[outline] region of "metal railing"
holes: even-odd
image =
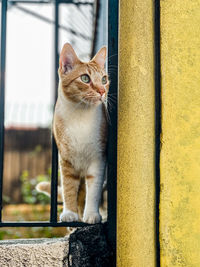
[[[68,3],[78,5],[90,5],[94,4],[90,2],[62,0],[49,1],[25,0],[26,1],[18,0],[2,0],[1,17],[1,62],[0,99],[0,227],[42,227],[40,226],[46,227],[50,226],[55,227],[61,227],[65,226],[76,227],[80,227],[88,225],[82,222],[57,222],[57,197],[58,175],[58,153],[54,138],[52,141],[52,156],[51,193],[51,200],[50,221],[44,221],[40,222],[36,221],[16,222],[10,222],[2,221],[2,208],[3,210],[2,202],[3,180],[4,144],[4,120],[5,98],[5,73],[6,65],[5,67],[6,57],[6,27],[7,5],[9,3],[17,4],[18,3],[54,3],[54,55],[55,71],[54,75],[55,85],[55,94],[54,99],[56,102],[57,96],[58,77],[57,73],[59,56],[58,48],[59,36],[59,4]],[[116,189],[117,167],[117,102],[110,112],[110,120],[108,142],[108,221],[108,238],[114,247],[116,244]],[[117,74],[118,64],[118,1],[114,0],[109,0],[108,5],[108,72],[115,65],[115,73],[111,70],[110,75],[111,84],[110,87],[110,94],[114,94],[117,98],[118,88],[118,78]]]

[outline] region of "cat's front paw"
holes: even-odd
[[[91,224],[100,223],[102,218],[100,214],[97,212],[95,213],[88,213],[84,214],[83,219],[84,222],[87,223]]]
[[[78,219],[78,214],[72,211],[68,210],[64,210],[60,215],[60,220],[63,222],[71,222],[78,221],[79,217]]]

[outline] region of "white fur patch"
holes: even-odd
[[[69,222],[78,221],[78,214],[72,211],[68,210],[63,210],[63,211],[60,216],[60,220],[63,222]]]
[[[100,214],[97,212],[95,213],[88,213],[84,214],[83,219],[84,222],[87,223],[91,224],[100,223],[102,218]]]

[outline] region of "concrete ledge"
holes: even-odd
[[[110,267],[115,266],[115,248],[111,247],[107,239],[107,223],[102,224],[97,224],[76,229],[69,237],[62,238],[28,239],[23,239],[0,241],[0,267],[72,267]]]
[[[66,238],[36,239],[22,239],[14,240],[0,241],[0,266],[3,267],[19,267],[23,266],[32,267],[36,267],[40,266],[47,267],[66,267],[68,266],[67,262],[69,243],[67,236]]]

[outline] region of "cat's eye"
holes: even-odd
[[[107,78],[108,77],[104,76],[102,78],[102,84],[106,84],[107,82]]]
[[[85,74],[81,75],[81,78],[82,82],[87,83],[91,82],[90,81],[90,79],[89,75]]]

